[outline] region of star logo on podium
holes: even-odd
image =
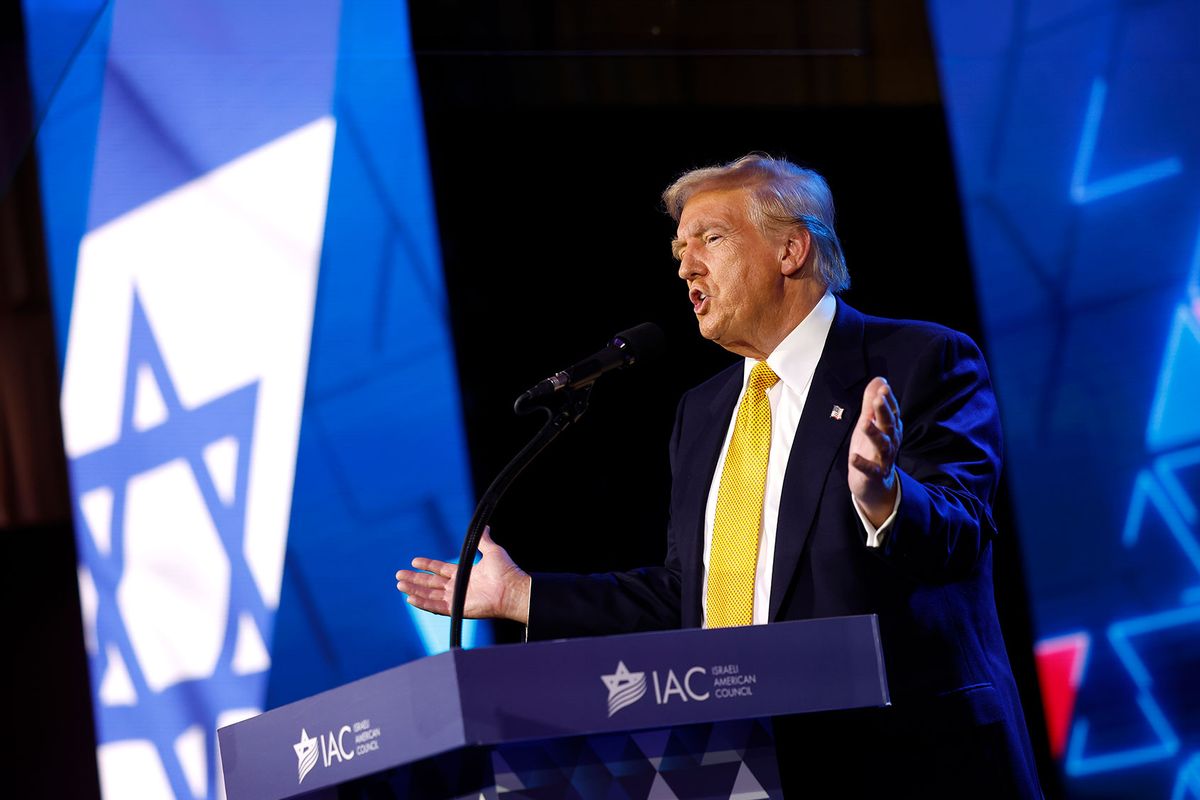
[[[608,716],[612,717],[615,713],[639,700],[646,692],[645,672],[630,672],[621,660],[619,661],[615,673],[607,675],[602,675],[601,679],[609,690],[608,701]]]
[[[302,782],[305,777],[315,766],[318,754],[318,739],[309,736],[303,727],[300,741],[293,745],[298,761],[298,784]]]

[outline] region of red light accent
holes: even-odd
[[[1090,637],[1085,631],[1040,641],[1035,646],[1035,656],[1051,750],[1054,757],[1060,758],[1065,751],[1076,699],[1090,643]]]

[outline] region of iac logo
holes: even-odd
[[[646,672],[630,672],[620,660],[614,673],[600,676],[609,691],[608,702],[608,716],[612,717],[616,713],[638,701],[647,693]],[[650,672],[656,705],[664,705],[674,697],[678,697],[681,701],[704,701],[710,698],[710,691],[698,692],[691,682],[698,676],[707,676],[705,667],[695,666],[687,670],[681,682],[673,669],[668,669],[662,679],[657,670]]]
[[[356,753],[352,747],[348,752],[345,747],[345,736],[353,731],[349,725],[344,725],[336,733],[331,730],[325,735],[314,738],[308,736],[306,729],[302,729],[301,740],[292,746],[298,758],[298,783],[302,783],[305,776],[315,767],[319,751],[323,765],[329,768],[335,760],[340,763],[352,759]]]
[[[362,756],[380,749],[381,728],[372,724],[370,719],[362,719],[350,725],[344,725],[335,731],[331,729],[326,733],[314,738],[308,735],[306,729],[302,729],[300,741],[292,745],[298,760],[298,783],[302,783],[305,777],[316,766],[319,755],[324,767],[328,768],[336,762],[341,763],[351,760],[357,755]]]

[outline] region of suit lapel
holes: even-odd
[[[855,424],[860,411],[867,370],[864,357],[862,316],[839,300],[836,315],[812,381],[790,453],[781,495],[772,578],[769,619],[777,620],[784,597],[791,583],[809,538],[826,480]],[[834,406],[843,409],[840,419],[835,419]]]
[[[704,513],[718,457],[741,389],[744,369],[740,360],[729,372],[728,379],[718,382],[718,388],[708,400],[700,399],[700,412],[685,422],[695,433],[689,431],[677,461],[683,468],[679,473],[685,483],[676,487],[681,499],[679,506],[671,511],[679,517],[672,521],[677,533],[676,546],[683,576],[682,621],[684,627],[698,627],[701,620],[701,602],[703,581]]]

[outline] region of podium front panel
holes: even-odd
[[[463,652],[458,664],[466,735],[471,743],[486,744],[578,734],[684,725],[694,723],[884,705],[889,703],[874,616],[860,616],[709,630],[690,630],[538,643]]]
[[[231,800],[263,800],[299,796],[402,764],[414,762],[464,746],[463,718],[452,653],[444,653],[407,664],[292,703],[218,731],[227,797]]]
[[[884,705],[889,702],[875,616],[860,616],[711,630],[686,630],[458,650],[422,659],[267,712],[218,731],[227,795],[232,800],[297,797],[454,751],[613,732],[672,728],[732,720]]]

